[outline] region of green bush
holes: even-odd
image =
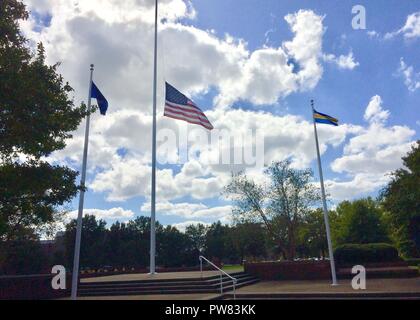
[[[412,258],[410,259],[404,259],[409,265],[410,266],[419,266],[420,268],[420,258]]]
[[[402,260],[399,258],[398,251],[395,247],[389,244],[385,243],[372,243],[368,244],[345,244],[340,246],[335,249],[334,257],[338,264],[344,265],[347,264],[358,264],[368,263],[389,262],[393,262]]]

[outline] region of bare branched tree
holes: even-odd
[[[264,171],[265,176],[268,178],[266,183],[258,184],[246,176],[244,172],[232,174],[231,182],[224,188],[224,194],[234,202],[234,208],[232,212],[234,220],[238,222],[259,222],[264,225],[268,233],[270,240],[274,241],[285,258],[289,260],[294,259],[296,255],[296,240],[299,226],[304,218],[321,199],[319,190],[312,182],[313,173],[310,169],[300,170],[292,168],[289,160],[275,162]]]

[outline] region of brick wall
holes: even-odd
[[[331,277],[330,266],[329,261],[281,261],[277,262],[269,262],[245,263],[245,272],[256,276],[262,280],[301,280],[324,279],[330,279]]]

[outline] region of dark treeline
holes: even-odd
[[[200,224],[187,226],[184,233],[170,225],[164,226],[157,222],[157,265],[164,268],[197,266],[199,262],[198,257],[202,254],[216,263],[239,264],[244,260],[253,261],[287,259],[261,223],[237,223],[233,225],[223,225],[220,221],[207,226]],[[118,268],[147,268],[149,263],[150,227],[150,218],[142,216],[124,223],[116,222],[109,226],[105,222],[92,215],[85,215],[83,221],[81,255],[81,269],[95,269],[107,267]],[[387,227],[387,216],[379,202],[369,198],[352,201],[342,201],[335,210],[330,211],[332,235],[335,246],[347,243],[374,243],[383,242],[393,244],[392,233]],[[71,269],[73,260],[76,219],[66,225],[66,230],[58,234],[53,245],[53,250],[46,253],[39,241],[12,242],[8,247],[9,254],[0,272],[7,274],[22,274],[48,272],[52,265],[61,264]],[[324,258],[328,256],[322,209],[311,210],[297,225],[296,250],[296,258]]]
[[[178,267],[197,266],[199,262],[198,256],[202,254],[216,262],[233,263],[241,263],[244,258],[265,258],[267,254],[267,246],[263,228],[257,224],[243,224],[234,226],[222,225],[219,221],[206,227],[202,224],[188,226],[184,233],[172,226],[163,226],[159,222],[156,224],[157,254],[156,262],[159,267]],[[106,266],[132,268],[146,268],[149,263],[150,235],[150,218],[141,216],[126,223],[116,222],[106,229],[106,223],[102,220],[97,220],[95,216],[87,215],[83,220],[81,259],[81,268],[97,268]],[[71,268],[73,259],[74,242],[76,221],[74,220],[66,226],[66,230],[62,237],[65,265]]]

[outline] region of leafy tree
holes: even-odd
[[[258,258],[265,258],[267,254],[266,253],[266,243],[265,230],[263,226],[259,223],[249,223],[245,223],[237,224],[231,228],[231,236],[234,246],[235,250],[239,256],[240,261],[247,260],[252,260]]]
[[[80,249],[80,265],[83,267],[87,267],[94,268],[103,266],[105,261],[104,256],[105,250],[106,228],[105,229],[106,223],[104,220],[96,220],[96,217],[92,215],[84,215],[82,222],[82,240],[83,244]],[[66,225],[66,230],[64,236],[64,241],[66,249],[68,266],[72,266],[74,251],[75,238],[76,232],[77,220],[75,219]]]
[[[223,260],[230,260],[230,258],[235,258],[232,256],[233,250],[233,245],[229,236],[230,232],[230,228],[226,225],[222,225],[220,221],[218,221],[209,226],[207,230],[206,236],[205,249],[206,247],[205,256],[213,261],[220,262]]]
[[[75,184],[76,172],[64,166],[51,165],[41,159],[54,151],[64,148],[66,139],[71,137],[70,132],[76,129],[87,111],[84,105],[76,108],[68,96],[72,89],[57,72],[58,64],[49,67],[45,62],[45,49],[39,43],[36,53],[32,52],[19,28],[19,20],[28,19],[28,13],[20,0],[1,0],[0,5],[0,158],[0,240],[15,240],[24,237],[27,229],[36,230],[37,227],[53,222],[57,216],[57,208],[74,197],[78,190]]]
[[[417,142],[403,159],[404,168],[398,169],[393,173],[391,181],[384,189],[381,194],[383,205],[387,213],[387,220],[390,226],[391,234],[402,254],[406,256],[420,256],[420,141]]]
[[[370,198],[369,198],[352,201],[342,201],[337,207],[336,211],[337,217],[332,222],[332,233],[334,241],[337,245],[348,243],[360,244],[371,243],[388,242],[389,240],[383,220],[383,213],[377,202]]]
[[[170,226],[166,226],[158,238],[158,257],[157,261],[159,265],[167,267],[178,267],[190,265],[196,265],[198,262],[198,257],[192,249],[191,240],[186,234],[181,232],[174,227]]]
[[[42,250],[40,242],[36,238],[32,239],[28,239],[21,240],[17,240],[5,242],[0,242],[0,274],[11,275],[38,274],[43,272],[47,272],[46,267],[50,262],[48,258]]]
[[[205,225],[201,224],[196,224],[198,225],[190,225],[186,227],[185,233],[190,240],[193,247],[193,249],[198,256],[199,254],[204,252],[205,248],[206,240],[206,235],[207,229]]]
[[[304,220],[299,231],[298,251],[302,257],[319,257],[326,258],[328,250],[327,243],[326,231],[325,227],[323,209],[318,209],[316,210],[310,211],[304,219]],[[332,217],[331,211],[329,214],[330,218]]]
[[[126,223],[121,223],[117,221],[112,225],[107,233],[105,251],[105,260],[107,265],[111,265],[117,267],[132,267],[137,265],[134,254],[133,255],[136,234],[130,231]]]
[[[271,182],[266,185],[260,185],[249,179],[242,171],[238,174],[233,174],[231,182],[225,187],[225,194],[234,201],[235,207],[233,210],[234,219],[239,222],[257,222],[263,224],[268,232],[271,240],[277,244],[278,249],[286,259],[294,259],[296,252],[298,230],[299,226],[303,219],[310,211],[312,206],[318,202],[320,198],[318,190],[311,182],[313,172],[309,169],[303,170],[298,170],[291,168],[290,161],[286,160],[287,161],[275,162],[265,170],[265,174]]]
[[[136,267],[145,267],[149,265],[150,253],[150,224],[151,222],[149,217],[140,216],[135,219],[128,222],[127,227],[130,237],[131,251]],[[160,236],[162,232],[162,225],[156,221],[156,233],[157,245],[159,242]],[[159,247],[157,247],[157,252],[157,256],[159,256]]]

